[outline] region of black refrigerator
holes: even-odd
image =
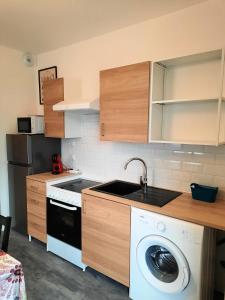
[[[61,139],[53,138],[47,138],[42,134],[36,134],[32,135],[26,134],[6,134],[7,144],[8,173],[9,191],[9,200],[10,214],[12,217],[12,227],[17,231],[23,234],[27,234],[27,216],[26,193],[26,176],[43,172],[50,171],[52,167],[52,154],[58,153],[61,154]]]

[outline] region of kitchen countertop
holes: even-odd
[[[208,203],[196,200],[193,200],[191,194],[187,193],[184,193],[173,200],[164,206],[163,207],[159,207],[135,201],[112,195],[91,190],[89,188],[83,190],[82,193],[94,196],[108,200],[128,205],[153,212],[183,220],[205,226],[225,231],[225,199],[217,199],[215,203]]]
[[[63,172],[63,173],[55,175],[50,172],[46,172],[37,174],[30,175],[25,178],[30,179],[42,182],[44,183],[48,181],[53,181],[58,180],[65,177],[69,177],[74,178],[75,174],[70,173],[66,171]]]

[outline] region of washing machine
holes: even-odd
[[[136,208],[132,208],[131,219],[131,244],[130,267],[130,288],[129,295],[132,300],[212,300],[213,294],[214,272],[215,231],[211,229],[184,221]]]

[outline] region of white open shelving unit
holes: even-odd
[[[153,62],[152,65],[150,111],[150,133],[149,142],[166,143],[192,144],[209,145],[217,145],[225,143],[225,96],[223,95],[224,87],[224,50],[221,49],[192,55]]]

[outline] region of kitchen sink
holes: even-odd
[[[124,181],[117,180],[110,182],[90,189],[100,192],[112,194],[118,196],[124,196],[132,193],[137,191],[141,189],[141,187],[140,185]]]
[[[147,186],[147,190],[145,194],[139,183],[138,184],[117,180],[109,182],[89,189],[99,192],[113,195],[121,197],[126,199],[144,203],[161,207],[168,203],[183,193],[175,191],[149,186]]]

